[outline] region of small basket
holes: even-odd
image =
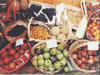
[[[30,36],[30,29],[32,28],[30,27],[32,23],[32,20],[34,23],[33,24],[36,24],[36,26],[41,26],[47,29],[51,38],[51,32],[50,32],[50,28],[47,25],[46,23],[40,22],[39,21],[35,21],[35,18],[34,17],[31,17],[30,21],[29,21],[29,24],[28,24],[28,37],[29,37],[29,41],[33,41],[33,40],[35,41],[38,42],[42,40],[36,39],[35,38],[31,38],[31,36]],[[45,39],[46,41],[47,39]],[[35,25],[34,25],[35,26]],[[48,38],[49,39],[49,38]]]
[[[19,20],[14,22],[13,22],[9,24],[9,25],[4,28],[3,32],[8,41],[11,41],[9,42],[16,40],[18,38],[25,37],[25,36],[27,33],[27,24],[29,24],[25,21]],[[24,26],[26,29],[23,33],[17,36],[8,36],[8,32],[14,28],[14,27],[18,25],[20,26]],[[19,32],[19,31],[18,30],[18,32]]]
[[[48,74],[54,74],[60,72],[63,68],[63,67],[55,71],[51,72],[44,70],[42,70],[37,67],[35,67],[35,68],[43,73]],[[31,50],[32,55],[36,55],[34,52],[35,48],[40,45],[44,43],[46,43],[45,39],[44,41],[42,41],[33,46],[33,48]],[[62,43],[67,47],[66,43],[64,42],[60,42]],[[32,59],[31,60],[32,62]]]
[[[69,58],[71,62],[75,69],[76,70],[81,71],[87,73],[92,73],[97,71],[95,70],[89,70],[81,69],[74,61],[71,55],[72,55],[73,51],[77,49],[78,48],[83,47],[81,46],[86,46],[88,41],[89,40],[79,40],[75,42],[70,46],[69,51]]]
[[[24,61],[21,58],[18,59],[21,60],[23,62],[20,65],[17,65],[15,69],[12,69],[12,70],[6,70],[6,69],[2,68],[2,66],[0,66],[0,70],[6,73],[12,73],[12,72],[16,71],[25,65],[30,59],[31,57],[30,54],[27,52],[24,53],[24,54],[27,57],[27,60]],[[16,40],[19,40],[17,39],[8,44],[7,46],[2,49],[0,52],[1,55],[3,51],[5,51],[7,47],[7,48],[13,45],[12,44],[14,44],[16,42]],[[24,43],[26,43],[27,44],[27,49],[29,49],[30,50],[31,49],[31,46],[29,42],[28,42],[24,39]],[[13,61],[16,61],[16,60],[13,60]],[[19,38],[20,39],[20,38]]]
[[[89,40],[93,41],[96,40],[92,37],[94,36],[91,36],[86,30],[86,36]],[[93,12],[88,18],[88,25],[90,23],[92,16],[96,14],[96,13],[100,11],[95,11],[97,12]],[[100,19],[99,18],[99,20],[100,20]]]

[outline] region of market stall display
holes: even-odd
[[[77,75],[86,74],[92,74],[100,72],[100,46],[99,42],[100,38],[99,38],[100,13],[98,1],[96,2],[89,1],[85,0],[78,0],[80,4],[81,7],[75,7],[74,4],[77,3],[73,0],[68,1],[68,2],[72,2],[67,4],[66,3],[67,1],[62,0],[58,0],[56,1],[60,1],[57,4],[53,3],[46,4],[50,1],[53,2],[50,0],[49,1],[41,0],[45,3],[38,2],[37,0],[3,0],[5,1],[0,1],[0,51],[0,74],[51,74],[73,74]],[[60,2],[64,2],[65,3],[60,3]],[[54,3],[56,0],[53,1]]]

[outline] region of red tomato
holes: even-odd
[[[18,53],[17,52],[14,56],[14,59],[16,59],[20,58],[20,54]]]
[[[23,62],[21,60],[17,60],[16,63],[18,65],[19,65]]]
[[[7,51],[4,51],[1,53],[1,57],[7,57],[8,56],[8,52]]]
[[[0,60],[0,66],[3,65],[3,60]]]
[[[16,67],[16,63],[15,62],[11,62],[9,65],[9,69],[15,69]]]
[[[26,51],[26,53],[30,53],[30,50],[26,49],[25,53]]]
[[[9,69],[9,66],[8,65],[4,65],[3,68],[7,70]]]
[[[19,54],[23,55],[25,52],[22,48],[20,51],[19,49]]]
[[[27,44],[25,42],[22,46],[21,44],[21,48],[23,49],[27,49]]]
[[[15,55],[16,51],[14,49],[10,49],[12,50],[9,50],[9,54],[11,55]]]
[[[19,51],[20,49],[20,47],[16,47],[15,50]]]
[[[14,59],[11,55],[10,58],[11,61],[14,60]]]
[[[25,61],[27,58],[27,57],[23,55],[21,58],[21,59]]]
[[[7,64],[9,64],[10,60],[10,58],[9,57],[5,57],[4,59],[4,63]]]

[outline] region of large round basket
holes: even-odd
[[[72,55],[73,51],[77,49],[78,48],[83,47],[81,46],[86,46],[88,42],[88,40],[79,40],[75,42],[70,46],[69,51],[69,58],[72,64],[75,69],[76,70],[87,73],[92,73],[97,71],[95,70],[88,70],[82,69],[76,64],[71,55]]]
[[[48,74],[54,74],[59,72],[64,68],[62,67],[59,69],[55,71],[49,72],[51,71],[42,70],[37,67],[35,67],[35,68],[43,73]],[[33,46],[33,48],[31,50],[32,56],[36,55],[34,51],[36,47],[42,44],[46,43],[46,40],[44,40],[40,42]],[[66,43],[64,42],[59,42],[62,43],[67,47]],[[33,61],[32,58],[31,61]]]

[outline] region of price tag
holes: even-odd
[[[99,41],[90,41],[92,42],[88,42],[88,50],[98,50],[99,48]]]
[[[16,46],[22,45],[24,40],[22,37],[20,40],[19,38],[16,42]]]
[[[46,41],[47,48],[50,48],[57,47],[57,40],[55,39],[51,39]]]

